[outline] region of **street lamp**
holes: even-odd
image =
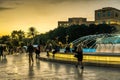
[[[66,37],[66,44],[68,44],[68,41],[69,35],[66,35],[65,39]]]

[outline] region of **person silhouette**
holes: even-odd
[[[82,43],[78,45],[76,50],[77,56],[76,55],[77,61],[76,67],[78,67],[80,63],[81,67],[81,69],[84,69],[83,62],[83,54],[82,47]]]
[[[3,51],[4,49],[2,45],[0,45],[0,57],[3,57]]]
[[[29,60],[30,64],[32,62],[34,62],[33,57],[34,48],[32,44],[30,43],[28,46],[27,50],[29,54]]]
[[[35,50],[36,56],[36,58],[39,58],[40,56],[40,46],[38,45]]]

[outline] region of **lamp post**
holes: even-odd
[[[58,35],[55,39],[57,44],[58,44],[58,39],[59,39]]]
[[[69,35],[66,35],[65,39],[66,37],[66,44],[68,44],[68,41]]]

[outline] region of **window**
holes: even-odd
[[[116,13],[115,16],[116,17],[120,16]]]
[[[105,17],[105,16],[104,12],[102,16]]]
[[[107,15],[110,16],[111,16],[111,12],[108,12]]]
[[[101,23],[106,24],[106,22],[104,21]]]
[[[100,12],[98,12],[97,15],[99,18],[101,16]]]

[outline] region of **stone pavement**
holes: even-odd
[[[51,61],[43,60],[36,60],[34,54],[34,63],[30,64],[28,62],[28,55],[24,54],[21,55],[19,54],[15,55],[7,55],[6,58],[0,59],[0,80],[120,80],[120,70],[117,68],[98,67],[94,66],[85,66],[85,68],[86,69],[82,70],[79,68],[75,68],[75,66],[73,64],[59,63]],[[46,53],[41,53],[41,57],[47,58],[46,55]]]

